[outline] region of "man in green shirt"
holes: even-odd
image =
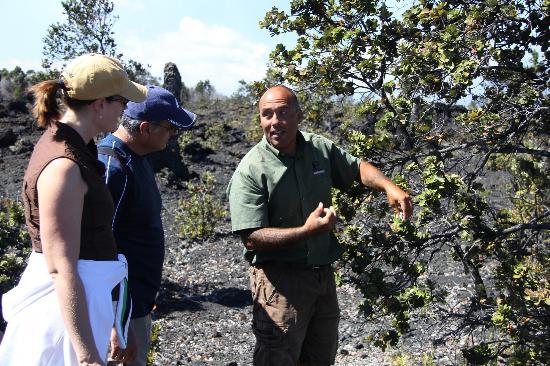
[[[332,265],[344,250],[332,232],[338,216],[331,206],[331,187],[347,190],[354,181],[386,193],[391,206],[406,219],[410,217],[413,209],[410,197],[379,170],[370,164],[352,156],[323,137],[299,131],[297,126],[304,117],[293,91],[283,86],[277,86],[267,90],[259,101],[260,123],[264,133],[263,139],[247,153],[238,166],[228,186],[228,191],[233,231],[239,233],[245,248],[245,256],[251,264],[250,281],[254,303],[253,316],[253,329],[256,339],[254,365],[330,365],[334,363],[338,342],[339,309],[336,294]]]

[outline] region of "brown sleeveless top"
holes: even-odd
[[[81,224],[80,253],[79,259],[100,260],[115,260],[117,251],[112,229],[112,221],[114,208],[111,196],[103,180],[104,167],[102,163],[97,160],[97,149],[93,140],[87,146],[82,138],[74,129],[63,123],[57,122],[48,127],[37,143],[31,156],[23,181],[22,197],[25,208],[25,216],[34,251],[41,252],[39,208],[38,204],[37,181],[44,168],[53,160],[59,158],[67,158],[72,160],[79,166],[81,174],[88,188],[84,201]]]

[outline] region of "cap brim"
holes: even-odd
[[[197,115],[196,114],[185,109],[180,107],[177,111],[176,115],[172,117],[169,121],[179,129],[190,129],[195,123],[197,119]]]
[[[137,83],[129,81],[127,89],[120,93],[121,96],[133,102],[140,103],[146,99],[147,95],[147,87]]]

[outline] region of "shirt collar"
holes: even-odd
[[[127,159],[131,156],[133,159],[140,158],[140,156],[136,154],[129,148],[127,144],[116,136],[110,133],[101,141],[100,146],[106,146],[111,148],[115,148],[123,157]]]
[[[297,137],[296,152],[295,156],[289,156],[283,153],[275,148],[269,143],[264,135],[261,141],[261,146],[273,154],[278,158],[282,160],[289,160],[294,159],[298,157],[301,157],[304,153],[305,139],[301,131],[297,131]]]

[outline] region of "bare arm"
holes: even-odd
[[[390,205],[394,210],[394,212],[403,214],[403,218],[407,219],[411,217],[413,212],[413,208],[412,201],[408,194],[396,185],[377,168],[368,162],[361,161],[360,166],[360,173],[358,180],[361,184],[377,190],[386,192],[387,198]]]
[[[77,264],[80,248],[81,220],[85,193],[87,192],[87,186],[82,177],[78,166],[72,160],[61,158],[53,161],[44,169],[39,178],[37,184],[41,233],[41,242],[48,270],[53,280],[59,303],[63,320],[80,364],[85,365],[104,365],[95,345],[90,323],[83,285],[77,271]]]
[[[332,230],[336,222],[336,213],[332,207],[326,208],[320,203],[318,207],[310,214],[303,226],[291,228],[260,228],[240,231],[241,239],[247,249],[262,251],[272,251],[285,248],[290,247],[314,235]]]

